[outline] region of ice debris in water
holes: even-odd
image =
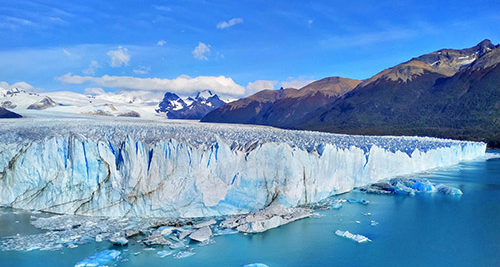
[[[121,236],[114,236],[109,239],[109,240],[113,245],[118,246],[124,246],[128,245],[128,241],[125,237]]]
[[[173,257],[177,259],[179,259],[189,257],[195,254],[192,249],[187,250],[181,251],[180,251],[175,254],[174,255]]]
[[[457,188],[443,184],[437,183],[433,183],[426,179],[416,179],[394,178],[387,181],[382,181],[360,188],[360,190],[368,193],[385,194],[394,194],[415,195],[415,193],[422,192],[431,193],[438,192],[449,195],[461,195],[463,194],[461,190]]]
[[[303,208],[287,208],[281,205],[274,205],[263,210],[244,215],[228,217],[220,224],[221,227],[230,228],[236,228],[239,232],[248,233],[256,233],[265,231],[300,219],[309,217],[313,215],[313,211],[311,209]]]
[[[101,266],[109,263],[117,259],[120,254],[120,251],[114,250],[106,250],[97,253],[75,264],[75,267],[82,267],[97,266]]]
[[[158,257],[163,258],[170,255],[174,253],[174,251],[172,250],[161,250],[163,251],[158,251],[156,254]]]
[[[358,234],[353,234],[348,231],[336,230],[335,235],[349,239],[350,239],[359,243],[363,243],[371,240],[369,239],[365,236]]]
[[[345,200],[349,203],[357,203],[365,205],[368,205],[369,203],[369,201],[368,200],[360,199],[361,200],[351,199],[350,198]]]
[[[212,232],[209,226],[203,226],[203,227],[195,231],[189,235],[189,238],[196,241],[201,242],[203,242],[207,240],[212,236]]]
[[[269,267],[268,265],[261,263],[251,263],[253,264],[249,264],[242,266],[245,267]]]

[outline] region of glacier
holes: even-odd
[[[94,117],[82,115],[56,117],[30,117],[22,119],[0,121],[0,206],[65,214],[117,217],[157,217],[190,218],[246,214],[278,204],[288,208],[312,204],[334,195],[394,177],[452,165],[485,156],[486,144],[481,142],[460,141],[425,137],[355,136],[316,132],[284,130],[261,126],[218,124],[125,118]]]

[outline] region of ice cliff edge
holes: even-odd
[[[167,122],[152,122],[129,119],[111,120],[81,117],[58,119],[27,119],[16,122],[0,122],[0,205],[18,208],[73,214],[113,216],[174,217],[201,217],[245,213],[261,209],[275,203],[290,207],[316,202],[334,194],[341,193],[379,180],[450,165],[483,156],[487,146],[483,143],[420,137],[375,137],[340,135],[314,132],[280,130],[266,127]]]

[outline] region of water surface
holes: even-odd
[[[449,168],[435,171],[415,176],[458,187],[463,191],[464,195],[456,197],[439,194],[418,194],[414,196],[375,195],[358,192],[348,193],[337,197],[370,200],[370,205],[346,204],[339,210],[326,210],[318,211],[321,217],[305,219],[259,234],[248,235],[236,234],[216,237],[214,244],[202,247],[192,243],[195,255],[182,259],[175,259],[171,256],[161,258],[155,255],[160,250],[146,250],[133,239],[127,248],[121,248],[122,254],[119,260],[111,265],[120,266],[239,266],[260,261],[272,267],[281,266],[437,266],[441,265],[456,266],[500,266],[500,189],[500,158],[483,161],[468,162]],[[93,243],[71,249],[67,248],[56,251],[0,251],[0,266],[72,266],[77,262],[101,250],[113,248],[108,242]],[[30,224],[30,213],[3,209],[0,215],[0,237],[18,234],[30,234],[42,232]],[[370,243],[360,244],[334,235],[336,229],[362,234],[374,240]],[[372,220],[380,223],[374,227],[369,224]]]

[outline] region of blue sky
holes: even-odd
[[[66,90],[82,92],[87,88],[103,88],[107,90],[136,90],[171,91],[188,94],[200,87],[206,87],[224,94],[239,96],[248,94],[267,87],[293,86],[297,87],[309,81],[331,76],[340,76],[359,79],[367,78],[382,70],[421,54],[444,48],[462,48],[472,46],[486,38],[497,44],[500,40],[500,1],[323,1],[73,1],[17,1],[3,1],[0,6],[0,80],[9,83],[24,82],[47,91]]]

